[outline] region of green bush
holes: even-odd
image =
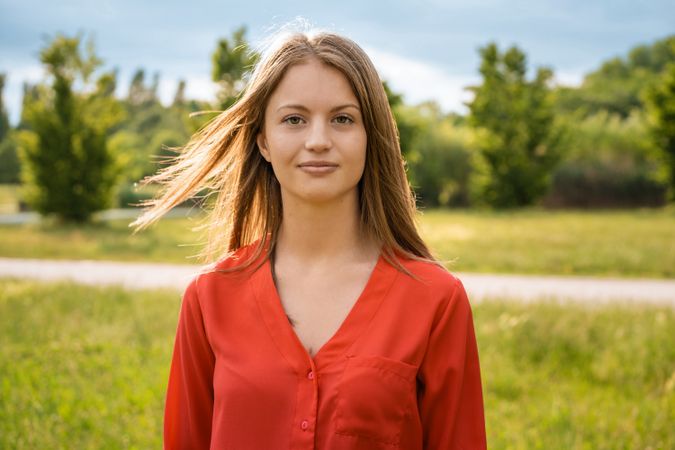
[[[661,80],[651,89],[649,90],[647,95],[651,122],[651,131],[655,146],[660,149],[664,165],[668,167],[669,176],[668,178],[671,191],[671,198],[675,199],[675,63],[671,63],[668,68],[664,73]],[[675,36],[672,47],[675,53]]]
[[[10,132],[9,135],[0,141],[0,184],[18,184],[20,181],[20,163],[17,150],[16,142],[13,137],[13,133]]]
[[[438,106],[432,102],[412,107],[400,107],[398,111],[401,118],[414,132],[410,134],[406,151],[409,178],[415,192],[419,205],[423,207],[450,206],[467,206],[469,202],[469,182],[472,171],[472,153],[470,148],[472,132],[469,127],[458,123],[456,117],[443,115]]]
[[[598,161],[574,162],[565,163],[554,172],[551,190],[545,200],[546,205],[552,207],[620,207],[661,206],[666,203],[667,185],[654,179],[648,167],[631,167],[626,170],[606,162]]]
[[[566,158],[556,169],[553,174],[551,187],[543,201],[544,205],[556,207],[624,207],[659,206],[665,204],[667,192],[667,171],[650,139],[644,113],[635,111],[625,119],[618,115],[604,111],[582,119],[578,116],[565,116],[566,126],[571,132],[567,140]]]

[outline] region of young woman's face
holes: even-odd
[[[358,101],[344,75],[340,71],[311,58],[307,62],[290,67],[271,96],[266,107],[263,130],[256,139],[262,156],[270,162],[281,187],[282,201],[295,200],[314,203],[322,203],[344,200],[346,196],[357,195],[357,185],[362,176],[366,157],[367,137]]]

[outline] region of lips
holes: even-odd
[[[310,161],[304,162],[298,165],[298,169],[307,174],[314,177],[321,177],[326,176],[337,171],[339,165],[335,163],[328,161],[322,161]]]
[[[318,167],[316,168],[323,167],[336,167],[339,165],[338,164],[326,161],[310,161],[299,164],[299,167]]]

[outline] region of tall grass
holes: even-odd
[[[528,449],[675,449],[675,434],[671,431],[675,420],[675,334],[675,312],[671,309],[634,306],[609,306],[595,307],[576,304],[562,305],[552,303],[522,304],[488,301],[474,307],[484,385],[487,393],[485,402],[491,448]]]
[[[179,298],[178,293],[171,291],[133,293],[114,288],[100,289],[69,284],[41,285],[20,281],[0,281],[0,288],[0,420],[0,449],[142,449],[161,448],[161,411]]]

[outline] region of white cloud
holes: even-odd
[[[218,89],[218,85],[212,81],[209,76],[201,75],[194,75],[186,77],[186,97],[192,99],[211,101],[211,102],[215,100]]]
[[[463,104],[471,100],[472,94],[464,88],[468,86],[479,83],[479,77],[470,75],[452,75],[428,63],[403,57],[371,48],[365,48],[366,51],[371,58],[383,79],[387,81],[393,90],[403,94],[406,103],[413,104],[429,100],[436,100],[444,110],[465,113],[467,109]]]

